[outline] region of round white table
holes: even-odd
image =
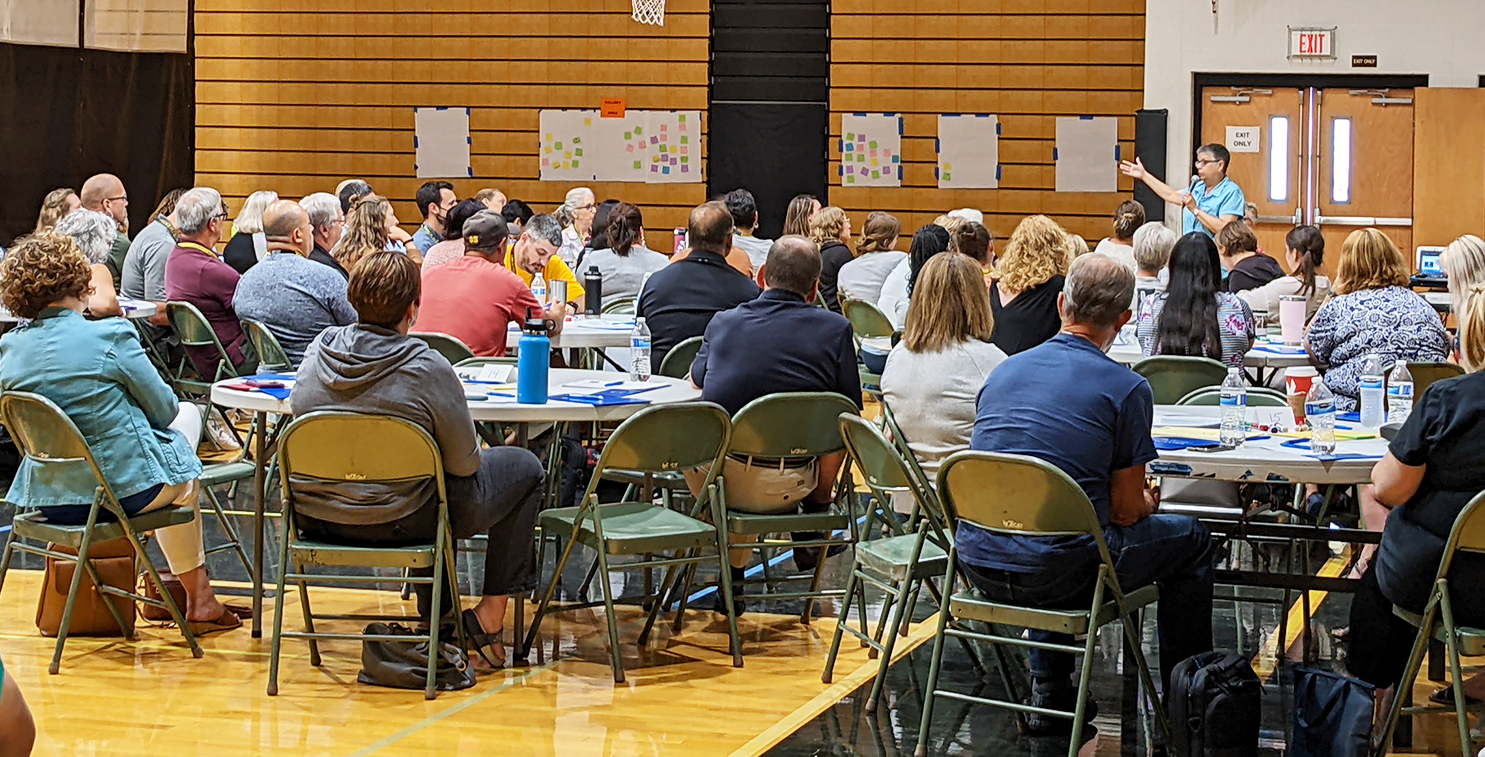
[[[551,337],[551,346],[555,349],[613,349],[629,347],[631,334],[635,324],[635,316],[611,314],[602,316],[568,316],[561,332]],[[506,349],[513,349],[517,347],[521,334],[518,324],[511,323],[508,333]]]
[[[122,312],[121,316],[127,319],[146,319],[156,315],[158,308],[153,302],[120,297],[118,301]],[[0,305],[0,323],[16,323],[22,320]]]
[[[488,399],[470,399],[475,395],[498,391],[498,385],[465,383],[466,399],[473,421],[520,424],[523,430],[533,423],[614,422],[624,420],[650,405],[699,400],[701,392],[686,381],[655,375],[648,382],[656,387],[639,395],[649,403],[599,406],[585,403],[554,400],[538,405]],[[269,414],[292,415],[288,397],[281,399],[262,392],[231,389],[228,385],[240,385],[247,377],[218,382],[211,389],[211,403],[222,407],[246,410],[254,413],[255,504],[254,509],[255,546],[254,559],[258,569],[253,577],[253,609],[252,636],[261,637],[263,585],[266,474],[268,458],[266,450],[267,418]],[[569,394],[581,391],[564,385],[583,380],[623,381],[626,375],[615,372],[569,369],[551,369],[549,381],[549,395]],[[279,380],[291,389],[294,382],[290,376]]]
[[[1212,452],[1199,449],[1159,450],[1159,460],[1149,465],[1151,474],[1211,479],[1236,482],[1273,483],[1300,483],[1348,485],[1369,483],[1371,469],[1387,450],[1388,442],[1379,437],[1359,440],[1337,440],[1334,455],[1342,459],[1326,460],[1312,454],[1308,450],[1284,445],[1290,438],[1269,435],[1265,438],[1248,440],[1239,448]],[[1154,426],[1203,427],[1218,428],[1220,408],[1214,406],[1163,406],[1156,406]],[[1355,424],[1342,422],[1338,425],[1344,430],[1352,428]]]

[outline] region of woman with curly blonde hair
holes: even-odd
[[[1038,345],[1056,335],[1062,325],[1056,301],[1062,290],[1065,274],[1072,258],[1067,232],[1046,215],[1034,215],[1022,220],[998,256],[997,270],[998,278],[990,287],[990,301],[995,320],[994,342],[1009,356]]]
[[[0,265],[0,301],[16,315],[33,321],[0,337],[0,391],[38,393],[56,404],[78,428],[126,514],[132,515],[176,505],[199,510],[198,479],[203,470],[195,451],[202,427],[201,409],[179,401],[146,356],[133,325],[118,317],[90,321],[82,315],[92,276],[88,260],[71,237],[46,231],[21,240]],[[241,621],[214,596],[206,574],[200,515],[185,523],[156,529],[157,541],[187,594],[186,617],[196,635],[239,627]],[[43,472],[36,461],[25,460],[5,498],[18,507],[39,507],[50,522],[76,526],[89,522],[97,482],[88,468]]]
[[[399,224],[391,204],[386,198],[373,194],[369,194],[355,200],[347,217],[347,230],[332,254],[344,270],[350,272],[363,257],[372,253],[393,248],[389,229]]]
[[[59,188],[51,191],[44,198],[34,232],[38,233],[53,228],[60,219],[81,207],[81,202],[75,191],[70,188]]]
[[[838,276],[841,268],[855,257],[848,245],[851,239],[851,222],[841,207],[829,206],[820,210],[809,222],[810,238],[819,248],[822,266],[819,279],[820,287],[820,296],[825,306],[833,312],[840,313],[841,308],[838,298]]]

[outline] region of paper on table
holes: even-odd
[[[468,178],[473,176],[471,162],[470,107],[419,107],[415,109],[415,174],[417,178]]]
[[[1000,173],[998,158],[998,137],[1000,132],[997,115],[940,115],[938,119],[937,158],[936,176],[938,188],[998,188]]]
[[[1060,117],[1056,119],[1055,174],[1055,192],[1116,192],[1118,179],[1118,153],[1117,118]]]
[[[612,380],[600,379],[587,379],[567,383],[562,385],[562,389],[567,389],[569,394],[590,394],[619,391],[643,391],[658,388],[662,385],[641,381]]]

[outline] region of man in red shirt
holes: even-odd
[[[256,367],[256,358],[249,357],[245,337],[233,305],[239,274],[219,257],[214,248],[220,238],[227,215],[218,192],[212,188],[198,187],[185,192],[178,201],[175,215],[180,236],[165,265],[165,287],[168,300],[172,302],[187,302],[195,306],[208,321],[227,354],[227,358],[240,374],[249,373]],[[213,346],[189,348],[191,358],[202,377],[214,377],[220,356]]]
[[[554,324],[552,334],[560,332],[567,310],[566,303],[557,303],[545,309],[522,279],[502,265],[508,233],[505,219],[491,211],[481,211],[467,220],[462,228],[466,254],[458,260],[423,271],[422,301],[415,331],[447,334],[464,342],[476,356],[497,357],[505,354],[509,322],[523,323],[529,313],[541,313]],[[556,246],[549,240],[531,238],[523,233],[516,246],[545,245],[554,253]]]

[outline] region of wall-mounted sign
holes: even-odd
[[[1260,136],[1261,126],[1226,126],[1226,146],[1230,153],[1260,153]]]
[[[1378,57],[1375,55],[1353,55],[1351,58],[1351,64],[1353,68],[1378,68]]]
[[[1289,35],[1288,58],[1293,59],[1335,59],[1335,27],[1327,28],[1303,28],[1289,27]]]

